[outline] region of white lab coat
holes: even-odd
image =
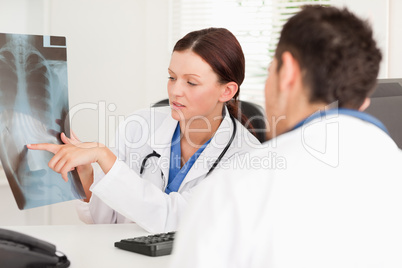
[[[120,127],[117,136],[117,147],[115,151],[118,159],[106,175],[100,172],[95,176],[93,185],[91,186],[92,196],[89,203],[81,202],[77,207],[80,218],[87,223],[120,223],[135,222],[150,232],[156,233],[176,230],[177,224],[192,194],[192,189],[202,181],[217,158],[228,143],[233,132],[233,124],[225,107],[226,115],[210,143],[204,150],[186,176],[177,192],[173,192],[168,195],[164,191],[167,185],[169,174],[170,153],[172,137],[178,122],[171,117],[171,107],[163,107],[142,110],[128,117]],[[237,130],[234,140],[218,166],[211,174],[226,164],[229,159],[239,154],[243,154],[260,145],[258,140],[236,120]],[[140,169],[143,159],[155,150],[161,157],[152,157],[148,159],[144,173],[140,176]]]
[[[317,119],[302,127],[282,135],[264,144],[261,150],[254,151],[250,157],[254,162],[252,169],[234,167],[232,172],[217,172],[196,190],[176,235],[171,267],[213,268],[236,267],[252,268],[257,267],[291,268],[298,267],[318,268],[387,267],[402,267],[402,154],[392,139],[379,128],[372,124],[350,116],[341,115],[329,118]]]

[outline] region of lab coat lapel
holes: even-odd
[[[148,141],[148,145],[156,152],[161,156],[158,160],[157,164],[161,170],[167,181],[169,174],[170,153],[171,149],[171,142],[175,128],[176,128],[178,121],[172,118],[170,113],[168,113],[165,120],[163,120],[161,125],[157,126],[154,119],[153,120],[151,115],[150,133],[150,138]]]
[[[225,115],[224,119],[221,123],[217,131],[208,145],[204,150],[192,167],[183,181],[180,187],[181,188],[187,183],[195,179],[206,175],[216,160],[227,145],[232,135],[233,131],[233,123],[230,118],[229,113],[225,106]],[[225,156],[225,157],[229,157],[229,150]]]

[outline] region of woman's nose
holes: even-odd
[[[181,80],[177,80],[172,83],[171,81],[170,84],[170,90],[171,94],[175,95],[176,96],[183,96],[184,92],[184,88],[183,83]]]

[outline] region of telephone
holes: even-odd
[[[31,267],[42,268],[42,267],[51,268],[55,267],[60,268],[70,267],[70,262],[65,255],[57,251],[55,245],[28,235],[10,230],[0,228],[0,267],[15,268]]]

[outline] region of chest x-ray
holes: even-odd
[[[61,143],[59,133],[63,132],[69,135],[67,72],[66,41],[64,37],[11,34],[0,34],[0,157],[3,168],[19,209],[26,209],[86,197],[77,173],[73,171],[69,173],[69,182],[65,182],[60,175],[49,168],[48,163],[53,155],[49,152],[28,150],[25,144],[44,143]]]

